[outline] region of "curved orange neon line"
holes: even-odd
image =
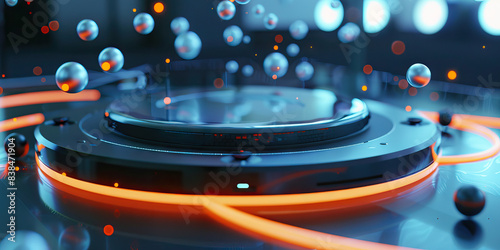
[[[57,185],[61,190],[83,198],[91,199],[130,207],[144,208],[144,205],[137,204],[138,201],[154,204],[170,205],[193,206],[199,207],[208,202],[214,202],[235,207],[254,207],[281,209],[285,207],[292,209],[296,206],[316,205],[335,202],[335,208],[342,208],[362,205],[384,200],[398,192],[398,189],[414,184],[424,179],[432,173],[438,167],[436,162],[428,167],[412,175],[387,182],[361,187],[339,190],[312,193],[269,195],[201,195],[164,193],[134,190],[101,185],[88,182],[65,176],[49,168],[35,156],[39,167],[45,176],[57,182],[52,185]]]
[[[36,92],[17,94],[1,97],[0,98],[0,108],[6,108],[22,106],[38,104],[51,103],[63,102],[84,101],[94,101],[99,100],[101,95],[98,90],[84,90],[78,93],[72,94],[57,90],[47,91]]]
[[[40,113],[34,113],[36,114],[32,114],[18,117],[2,121],[0,121],[0,132],[3,132],[20,128],[37,125],[42,123],[45,119],[44,115]]]
[[[496,133],[485,127],[479,124],[496,127],[500,127],[500,118],[463,115],[454,114],[452,120],[449,126],[456,129],[473,133],[483,137],[489,141],[492,145],[492,147],[486,150],[477,153],[449,156],[440,156],[437,161],[442,165],[450,165],[484,160],[494,156],[500,152],[500,139]],[[439,122],[439,114],[436,112],[431,112],[419,111],[420,114],[435,122]]]
[[[409,248],[361,240],[345,237],[319,232],[277,222],[246,213],[224,205],[212,202],[208,202],[204,206],[209,215],[223,224],[233,227],[237,230],[243,231],[243,233],[255,235],[256,234],[262,238],[270,239],[309,249],[372,249],[376,250],[407,249],[412,249]]]

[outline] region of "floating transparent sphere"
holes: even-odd
[[[87,250],[90,245],[90,235],[84,227],[80,226],[70,226],[63,231],[60,235],[58,240],[59,248],[57,249],[64,250]]]
[[[190,25],[187,19],[183,17],[178,17],[173,19],[170,26],[172,31],[175,35],[179,35],[180,34],[188,31],[190,27]]]
[[[122,69],[122,68],[124,64],[124,57],[122,53],[119,49],[112,47],[108,47],[101,51],[99,55],[98,60],[99,64],[103,71],[112,72],[116,72]]]
[[[5,2],[8,6],[12,7],[16,5],[18,2],[18,0],[5,0]]]
[[[301,40],[305,38],[308,33],[309,29],[307,24],[304,21],[300,20],[296,20],[298,21],[294,21],[289,27],[289,31],[292,37],[297,40]]]
[[[56,83],[59,88],[64,91],[70,93],[77,93],[83,90],[87,86],[88,82],[88,74],[85,68],[80,64],[76,62],[67,62],[60,66],[56,72],[55,77]]]
[[[306,81],[311,79],[314,73],[314,68],[309,62],[305,61],[298,64],[295,69],[296,76],[302,81]]]
[[[294,43],[290,43],[292,44],[288,45],[286,50],[287,54],[291,57],[294,57],[298,55],[300,51],[300,47],[296,44]]]
[[[176,50],[179,56],[184,59],[189,60],[196,58],[199,54],[201,50],[202,44],[201,40],[197,34],[191,31],[190,31],[183,33],[176,38],[174,44]]]
[[[285,75],[288,69],[288,62],[285,56],[282,54],[278,52],[273,52],[266,57],[263,64],[264,72],[265,70],[266,74],[274,79],[279,78]]]
[[[421,88],[425,86],[430,82],[431,78],[431,72],[427,66],[423,64],[419,63],[416,63],[411,66],[408,70],[406,74],[406,76],[408,83],[412,86],[416,88]]]
[[[254,68],[250,65],[245,65],[244,67],[243,65],[242,71],[243,75],[247,77],[248,77],[252,76],[254,72]]]
[[[265,9],[263,5],[259,4],[258,4],[254,6],[251,11],[254,17],[259,18],[263,17],[264,13],[265,13]]]
[[[230,61],[228,61],[225,66],[227,72],[233,74],[231,73],[235,73],[237,72],[239,68],[239,64],[236,61],[232,60]]]
[[[153,17],[150,14],[146,13],[141,13],[137,15],[136,15],[133,21],[133,24],[136,31],[141,34],[146,35],[152,32],[154,28],[155,24]]]
[[[236,9],[235,5],[231,2],[227,0],[224,0],[219,3],[217,7],[217,12],[220,18],[224,20],[229,20],[233,18],[235,14]]]
[[[264,21],[264,25],[266,29],[271,30],[272,30],[277,26],[279,18],[278,20],[278,16],[273,13],[269,13],[269,14],[265,16]]]
[[[240,44],[242,40],[243,36],[243,34],[242,30],[238,26],[234,25],[228,27],[224,30],[223,35],[224,40],[228,45],[232,46],[236,46]]]
[[[246,34],[243,38],[243,43],[245,44],[249,44],[251,41],[251,37],[247,35]]]
[[[95,39],[98,35],[99,34],[99,30],[98,26],[95,22],[95,21],[89,19],[85,19],[81,21],[80,21],[77,26],[77,33],[80,38],[85,41],[91,41]]]
[[[343,43],[347,43],[355,41],[359,36],[361,31],[358,25],[354,23],[350,22],[349,22],[339,29],[338,34],[337,33],[339,40]]]
[[[235,2],[237,2],[239,4],[243,5],[247,4],[252,0],[235,0]]]

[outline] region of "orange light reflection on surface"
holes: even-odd
[[[45,119],[44,115],[40,113],[34,113],[36,114],[32,114],[18,117],[17,118],[0,121],[0,132],[3,132],[20,128],[37,125],[42,123]]]
[[[95,101],[100,99],[100,92],[97,90],[84,90],[78,93],[72,94],[62,92],[58,90],[52,91],[46,91],[18,94],[0,97],[0,108],[6,108],[22,106],[39,104],[52,103],[62,102],[85,101]]]

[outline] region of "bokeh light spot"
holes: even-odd
[[[452,70],[450,70],[447,75],[449,80],[455,80],[457,78],[457,74],[456,71]]]
[[[275,36],[275,39],[276,43],[282,43],[283,41],[283,36],[279,34]]]
[[[397,40],[399,41],[394,41],[391,46],[391,48],[392,52],[396,55],[400,55],[404,53],[405,49],[405,43],[401,41]]]
[[[394,76],[393,79],[396,83],[399,79],[399,77],[398,76]]]
[[[66,176],[66,173],[64,172],[63,171],[62,176]]]
[[[48,26],[44,26],[41,28],[41,31],[43,34],[47,34],[49,31],[49,27]]]
[[[118,187],[119,185],[119,183],[115,182],[114,185],[114,187]]]
[[[224,86],[224,82],[222,78],[217,78],[213,81],[215,82],[213,83],[216,88],[222,88]]]
[[[371,65],[368,64],[363,67],[363,72],[368,75],[372,73],[373,69]]]
[[[42,77],[41,80],[41,82],[46,82],[46,78]]]
[[[413,87],[411,87],[408,92],[410,96],[416,96],[418,91],[417,88]]]
[[[114,229],[113,226],[109,225],[106,225],[103,230],[105,235],[110,236],[114,233]]]
[[[168,57],[165,61],[168,65],[171,61]]]
[[[409,85],[407,81],[408,80],[402,79],[401,79],[398,84],[398,85],[400,89],[404,89],[408,88],[408,84]]]
[[[162,13],[164,10],[164,4],[160,2],[158,2],[154,4],[154,11],[157,13]]]
[[[111,67],[110,63],[108,62],[104,62],[103,64],[102,62],[101,68],[105,71],[109,71]]]
[[[367,91],[367,86],[365,85],[362,86],[362,91]]]
[[[408,105],[408,106],[405,107],[405,110],[408,112],[412,111],[412,107]]]
[[[171,104],[171,98],[169,97],[165,97],[164,100],[165,105],[167,105]]]
[[[137,11],[136,8],[132,8],[134,9],[131,11],[136,12]]]
[[[51,21],[49,24],[49,26],[50,30],[55,31],[57,31],[59,28],[59,22],[57,21]]]
[[[61,89],[65,92],[67,92],[69,89],[69,85],[67,84],[62,84]]]
[[[37,66],[33,68],[33,73],[38,76],[42,74],[42,68],[38,66]]]
[[[279,46],[278,48],[278,45],[274,45],[273,49],[276,50],[278,50]]]
[[[277,79],[277,75],[275,73],[272,77],[272,79],[276,80]]]

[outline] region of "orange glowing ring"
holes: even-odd
[[[18,117],[2,121],[0,121],[0,132],[3,132],[20,128],[37,125],[42,123],[45,119],[44,115],[40,113],[35,113],[37,114],[32,114]]]
[[[63,92],[59,90],[54,90],[52,91],[48,91],[36,92],[17,94],[1,97],[0,98],[0,108],[6,108],[38,104],[53,103],[62,102],[85,101],[95,101],[100,99],[100,92],[97,90],[84,90],[78,93],[72,94]]]

